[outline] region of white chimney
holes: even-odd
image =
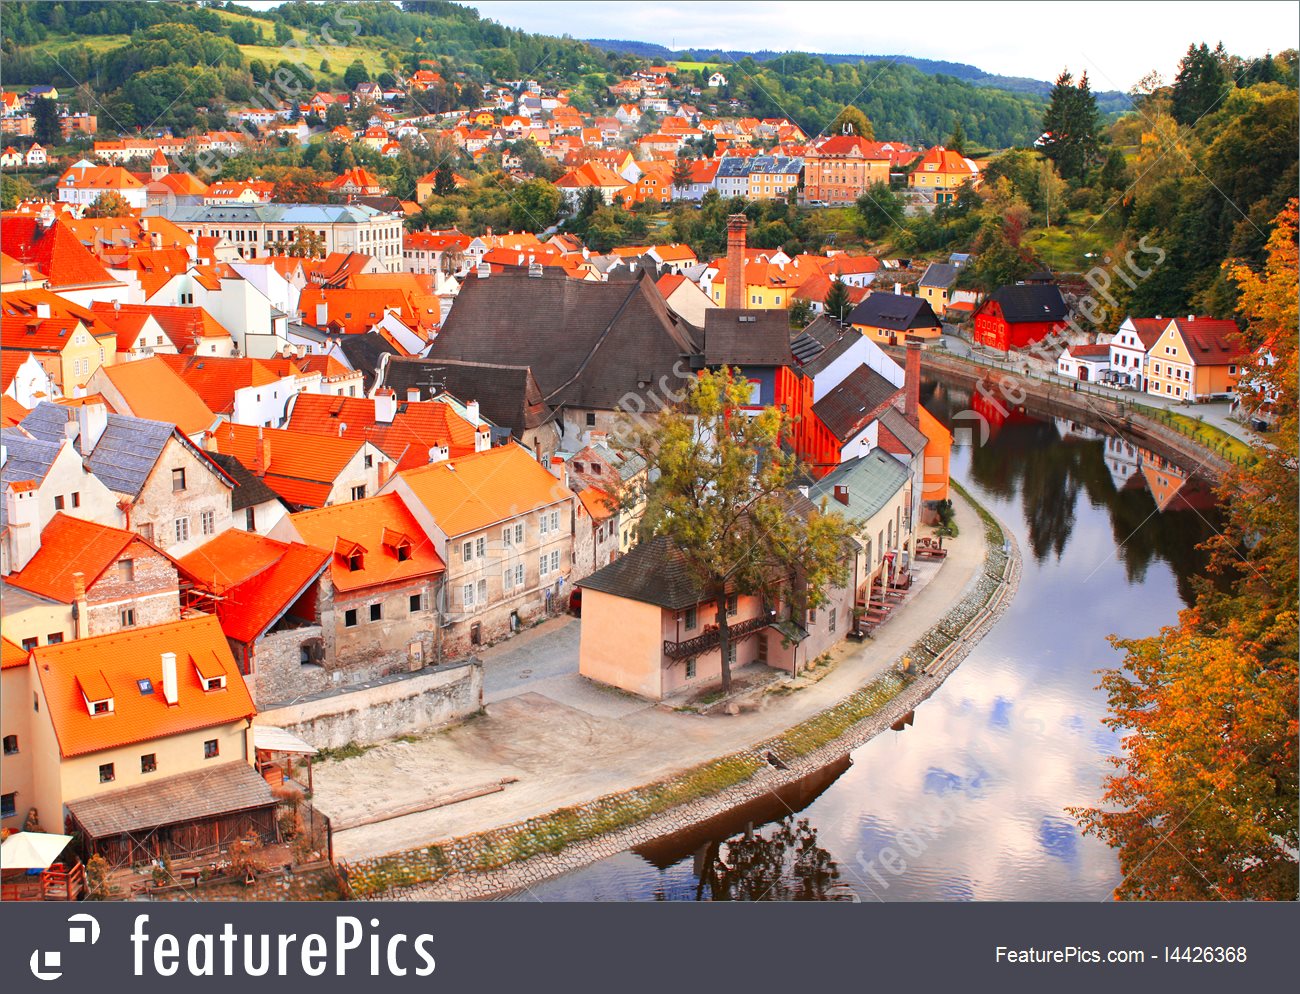
[[[87,457],[93,452],[103,434],[106,429],[107,419],[107,406],[97,402],[96,404],[83,404],[77,408],[77,412],[82,454]]]
[[[487,425],[479,425],[476,430],[475,441],[475,451],[480,452],[488,450],[491,446],[491,439],[490,430]]]
[[[6,490],[6,510],[11,538],[11,568],[16,571],[21,570],[30,562],[40,547],[40,535],[38,493],[36,489],[18,489],[19,484],[11,484]]]
[[[328,324],[328,306],[324,301],[316,304],[316,316],[315,323],[317,327],[322,327]]]
[[[385,388],[376,391],[374,395],[375,413],[376,423],[391,424],[396,413],[397,402],[395,393],[392,389]]]
[[[902,295],[902,291],[903,292],[901,283],[894,282],[894,291],[895,295]]]
[[[430,465],[449,460],[449,446],[444,443],[433,446],[428,451]]]
[[[465,404],[466,412],[466,419],[476,426],[478,425],[480,418],[480,406],[478,400],[470,400]]]
[[[551,457],[551,461],[550,472],[566,486],[568,485],[566,465],[562,456],[556,454]]]
[[[36,308],[36,315],[38,319],[49,319],[51,316],[51,310],[48,302],[38,302]]]
[[[420,401],[420,389],[417,387],[408,387],[406,394],[407,403],[415,403]]]
[[[164,697],[168,706],[174,706],[178,704],[178,688],[176,662],[176,654],[171,652],[163,652],[161,656],[163,689]]]

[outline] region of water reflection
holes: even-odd
[[[1065,808],[1096,803],[1120,739],[1102,724],[1106,699],[1097,689],[1097,670],[1119,662],[1106,637],[1155,635],[1193,596],[1192,579],[1204,571],[1205,557],[1198,549],[1218,519],[1205,482],[1149,451],[1083,424],[1011,412],[981,448],[955,447],[951,471],[1014,532],[1025,558],[1020,590],[1003,618],[934,696],[916,711],[916,726],[883,733],[798,795],[743,809],[682,834],[548,881],[520,897],[545,900],[859,899],[871,900],[1107,900],[1120,877],[1116,857],[1103,843],[1081,836]],[[972,404],[969,395],[937,385],[926,393],[926,406],[941,419]]]

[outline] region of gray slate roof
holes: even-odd
[[[94,449],[85,460],[89,471],[112,491],[133,497],[138,496],[167,443],[177,431],[174,424],[108,413],[106,427]],[[68,408],[43,400],[21,423],[21,427],[40,438],[55,442],[64,437]],[[75,445],[81,451],[79,438]]]
[[[147,210],[146,214],[155,213],[179,224],[213,223],[218,222],[296,224],[311,225],[323,223],[344,223],[365,224],[385,213],[365,205],[300,204],[287,203],[283,204],[243,204],[196,206],[166,206]]]
[[[937,263],[930,263],[917,285],[924,287],[931,287],[946,289],[954,284],[958,275],[959,267],[953,264]]]
[[[232,455],[215,452],[207,452],[208,457],[236,482],[232,494],[232,510],[237,511],[269,501],[283,502],[279,495],[266,484],[264,479],[254,474]]]
[[[851,324],[883,328],[900,332],[917,328],[940,327],[940,323],[926,300],[905,294],[878,292],[872,292],[855,307],[848,318]]]
[[[820,508],[823,498],[827,499],[827,510],[840,510],[852,518],[865,520],[885,506],[907,484],[908,474],[906,467],[890,454],[877,447],[866,455],[843,463],[809,488],[809,498]],[[848,505],[842,505],[834,496],[836,485],[848,487]]]
[[[443,391],[464,402],[478,400],[482,417],[493,424],[509,430],[518,438],[547,420],[551,413],[528,366],[469,362],[447,359],[420,359],[395,357],[387,361],[380,385],[393,389],[400,399],[405,399],[408,388],[419,388],[422,399],[431,399],[435,394]]]
[[[61,448],[61,440],[50,440],[35,438],[23,431],[15,429],[2,429],[0,434],[6,453],[6,460],[0,474],[4,482],[33,480],[38,482],[44,479]],[[0,495],[0,531],[7,527],[7,501]]]
[[[67,807],[90,837],[99,838],[189,822],[231,813],[270,806],[277,803],[267,782],[246,762],[233,761],[69,802]]]

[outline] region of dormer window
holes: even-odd
[[[91,715],[98,715],[111,713],[113,710],[113,700],[110,698],[106,700],[94,701],[88,701],[88,710]]]
[[[220,676],[205,678],[203,682],[205,691],[213,691],[225,689],[226,685],[226,677],[223,675]]]
[[[363,570],[363,554],[359,551],[354,551],[348,558],[349,571],[354,572]]]
[[[397,546],[396,553],[398,561],[401,562],[409,561],[411,558],[411,547],[408,543]]]

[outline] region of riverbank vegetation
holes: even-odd
[[[1257,450],[1257,461],[1228,475],[1218,489],[1226,515],[1224,529],[1207,543],[1213,575],[1203,580],[1197,601],[1155,638],[1113,640],[1126,654],[1122,667],[1104,673],[1101,685],[1110,699],[1107,724],[1123,734],[1124,754],[1111,759],[1116,771],[1106,778],[1102,807],[1073,809],[1083,828],[1118,850],[1123,877],[1114,894],[1120,899],[1209,900],[1295,900],[1297,892],[1298,815],[1297,742],[1298,567],[1297,562],[1300,452],[1297,445],[1297,202],[1293,199],[1273,222],[1265,265],[1225,264],[1223,277],[1233,283],[1247,320],[1244,335],[1257,360],[1242,383],[1245,409],[1265,409],[1277,420],[1271,446]]]

